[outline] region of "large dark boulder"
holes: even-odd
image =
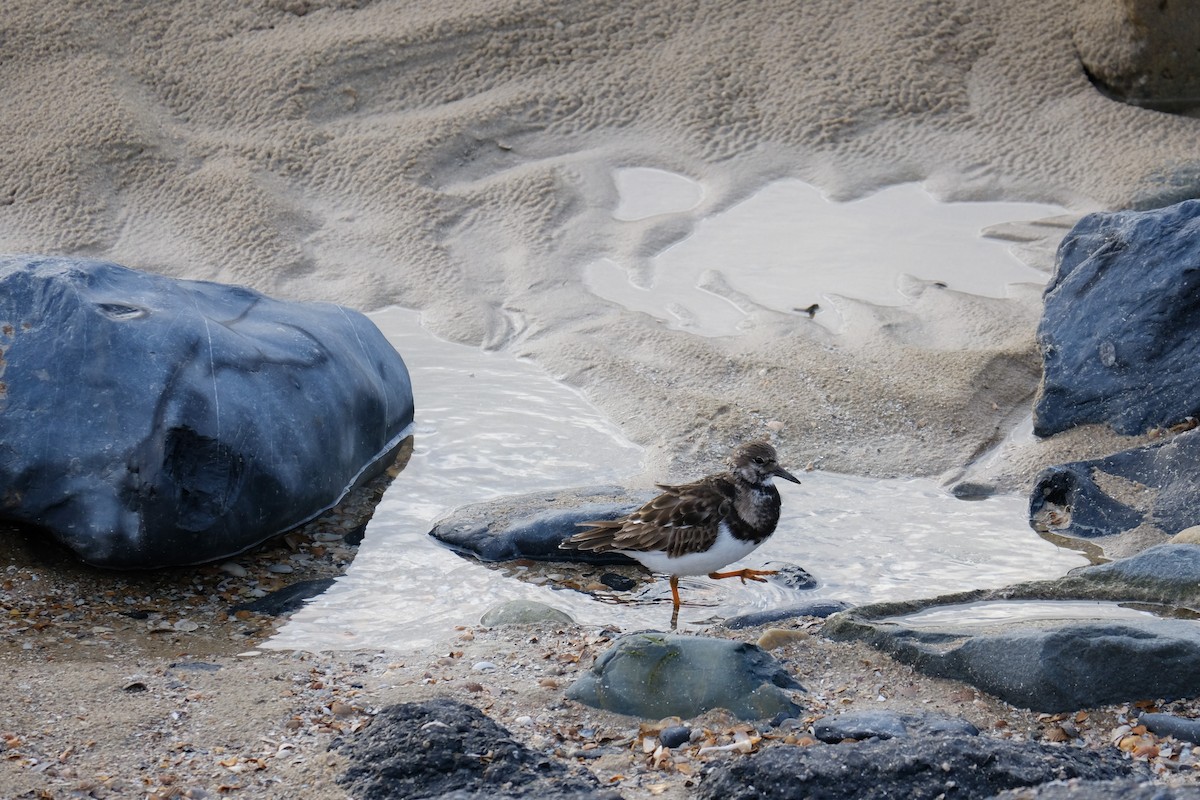
[[[1152,428],[1171,426],[1190,416],[1200,416],[1200,300],[1200,201],[1190,200],[1169,207],[1145,212],[1094,213],[1083,218],[1059,245],[1056,273],[1045,292],[1045,310],[1036,336],[1043,356],[1043,379],[1034,409],[1034,432],[1045,437],[1084,423],[1104,423],[1120,434],[1140,434]]]
[[[279,302],[245,288],[166,278],[99,261],[27,256],[0,256],[0,518],[42,527],[88,562],[106,567],[135,568],[196,563],[227,556],[308,520],[335,504],[351,487],[386,468],[414,419],[411,385],[403,360],[366,316],[333,304]]]
[[[1122,451],[1103,458],[1050,466],[1037,476],[1030,498],[1030,520],[1034,527],[1048,529],[1061,535],[1083,538],[1114,536],[1147,524],[1163,535],[1173,535],[1200,522],[1200,430],[1192,430],[1161,442]]]

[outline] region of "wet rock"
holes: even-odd
[[[1011,704],[1041,712],[1058,712],[1154,697],[1159,699],[1200,695],[1200,674],[1193,668],[1200,656],[1200,628],[1188,621],[1149,618],[1136,624],[1096,621],[1045,627],[1015,623],[997,629],[947,625],[934,629],[912,629],[892,621],[855,619],[852,612],[834,618],[824,631],[835,638],[860,638],[927,674],[967,682]]]
[[[620,637],[567,692],[567,698],[602,709],[643,718],[656,719],[672,716],[691,718],[715,708],[725,708],[741,719],[770,718],[780,714],[795,716],[799,709],[782,689],[799,690],[803,689],[778,661],[754,645],[716,638],[641,633]]]
[[[777,573],[768,578],[769,582],[791,589],[800,591],[814,589],[818,587],[818,582],[809,572],[799,565],[787,562],[770,561],[764,564],[763,569],[773,570]]]
[[[1165,713],[1145,713],[1140,716],[1138,721],[1145,726],[1151,732],[1161,736],[1169,736],[1181,740],[1200,744],[1200,719],[1187,718]]]
[[[890,711],[847,713],[823,717],[814,724],[814,737],[827,743],[835,743],[848,739],[859,740],[871,738],[886,739],[910,736],[926,736],[939,734],[972,736],[980,734],[976,727],[964,719],[939,715],[920,715],[902,714]]]
[[[1161,535],[1169,536],[1193,526],[1200,517],[1200,430],[1193,430],[1151,445],[1129,449],[1103,458],[1068,463],[1047,468],[1037,476],[1030,498],[1030,519],[1035,528],[1049,530],[1061,535],[1083,538],[1115,536],[1142,526],[1156,530]]]
[[[429,535],[456,551],[490,562],[524,559],[602,564],[634,564],[634,560],[619,554],[559,549],[559,543],[579,531],[577,523],[597,519],[614,519],[634,510],[651,497],[633,498],[618,487],[609,486],[535,493],[464,506],[435,524]]]
[[[481,617],[481,623],[488,626],[533,624],[546,622],[572,624],[574,620],[566,613],[549,605],[531,600],[517,599],[504,602],[491,607]]]
[[[280,302],[241,287],[170,279],[99,261],[7,255],[0,264],[0,518],[41,527],[87,562],[105,567],[139,568],[200,563],[232,555],[306,521],[337,503],[349,489],[389,466],[414,417],[411,388],[404,362],[374,325],[359,313],[331,304]]]
[[[826,800],[888,800],[895,798],[930,800],[940,797],[988,797],[1006,789],[1074,779],[1103,780],[1146,774],[1145,766],[1125,762],[1120,755],[997,739],[985,736],[934,736],[884,740],[876,739],[840,744],[819,744],[808,747],[778,746],[707,769],[695,797],[699,800],[800,800],[805,797]]]
[[[662,730],[659,735],[659,741],[662,746],[671,749],[681,746],[689,742],[691,733],[691,728],[685,725],[673,725]]]
[[[1130,596],[1153,597],[1161,602],[1193,603],[1200,598],[1200,545],[1167,543],[1148,548],[1135,555],[1098,565],[1074,569],[1070,574],[1071,583],[1085,582],[1116,587]]]
[[[617,573],[609,572],[600,576],[599,582],[609,588],[615,591],[626,592],[633,590],[637,585],[637,581]]]
[[[357,800],[388,800],[392,798],[454,798],[458,800],[497,800],[520,797],[553,797],[571,800],[619,800],[620,795],[600,788],[596,778],[583,769],[571,770],[523,746],[505,729],[471,706],[447,699],[438,699],[425,702],[395,705],[383,709],[368,728],[341,744],[341,749],[352,765],[337,781]]]
[[[1034,407],[1034,433],[1045,437],[1088,422],[1106,424],[1120,434],[1134,435],[1200,416],[1200,396],[1194,389],[1200,382],[1200,364],[1193,355],[1200,322],[1200,269],[1200,201],[1191,200],[1155,210],[1088,214],[1076,225],[1059,246],[1055,274],[1045,292],[1045,305],[1037,336],[1043,360],[1043,378]]]
[[[320,595],[336,582],[334,578],[324,578],[299,581],[252,601],[232,606],[232,612],[245,611],[272,616],[278,616],[294,612],[303,606],[305,600]]]
[[[721,624],[728,629],[742,629],[776,622],[804,617],[813,617],[824,618],[852,607],[847,602],[832,600],[814,600],[787,607],[743,614],[728,618]]]

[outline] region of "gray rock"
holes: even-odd
[[[1047,468],[1037,476],[1030,498],[1030,519],[1037,528],[1043,510],[1055,510],[1063,520],[1050,527],[1056,534],[1082,538],[1114,536],[1144,525],[1152,526],[1164,535],[1172,535],[1195,524],[1200,517],[1200,430],[1193,430],[1151,445],[1129,449],[1103,458],[1068,463]]]
[[[1168,736],[1185,741],[1200,743],[1200,719],[1187,718],[1165,713],[1143,713],[1139,718],[1139,722],[1147,727],[1149,731],[1161,736]]]
[[[349,489],[389,466],[414,419],[411,387],[405,364],[377,328],[362,314],[331,304],[279,302],[241,287],[170,279],[99,261],[29,256],[3,256],[0,267],[0,519],[38,526],[89,563],[121,569],[200,563],[232,555],[306,521],[337,503]]]
[[[1193,599],[1200,584],[1200,545],[1167,543],[1148,548],[1138,554],[1099,565],[1079,568],[1071,572],[1071,578],[1080,581],[1118,586],[1128,590],[1141,590],[1141,595],[1151,594],[1165,599]]]
[[[340,745],[352,766],[337,779],[356,800],[377,800],[433,798],[464,800],[497,800],[511,798],[555,797],[570,800],[619,800],[619,794],[600,788],[597,779],[584,769],[570,769],[518,743],[508,731],[471,706],[446,699],[396,705],[382,709],[369,727]]]
[[[1055,275],[1045,291],[1045,305],[1037,336],[1043,360],[1043,380],[1034,404],[1034,432],[1046,437],[1084,423],[1103,423],[1122,434],[1140,434],[1151,428],[1169,426],[1200,413],[1200,364],[1193,355],[1200,322],[1200,269],[1200,201],[1190,200],[1172,206],[1143,212],[1093,213],[1079,221],[1059,246]]]
[[[814,617],[823,618],[850,608],[850,604],[843,601],[831,600],[814,600],[792,606],[738,615],[724,620],[722,625],[729,629],[742,629],[800,617]]]
[[[689,742],[691,734],[691,728],[685,725],[675,725],[663,729],[659,735],[659,741],[662,746],[671,749],[678,747]]]
[[[567,698],[609,711],[649,719],[673,716],[691,718],[714,708],[724,708],[742,719],[772,718],[780,715],[795,716],[799,710],[782,689],[803,689],[777,660],[754,645],[723,639],[650,633],[621,636],[567,692]]]
[[[995,795],[991,800],[1200,800],[1200,788],[1187,786],[1167,786],[1160,782],[1129,780],[1087,781],[1054,782],[1031,788],[1008,790]]]
[[[1006,789],[1043,784],[1058,779],[1106,780],[1146,774],[1145,766],[1126,762],[1116,752],[1097,753],[1078,749],[996,739],[988,736],[935,736],[884,740],[876,739],[835,745],[821,744],[805,747],[779,746],[765,749],[756,754],[723,763],[706,771],[695,797],[699,800],[905,800],[932,800],[939,797],[986,797]]]
[[[835,743],[848,739],[858,740],[872,738],[886,739],[917,735],[927,736],[940,734],[973,736],[979,733],[976,727],[964,719],[939,715],[922,715],[902,714],[891,711],[868,711],[833,715],[821,718],[814,725],[814,737],[827,743]]]
[[[929,675],[967,682],[1012,704],[1042,712],[1059,712],[1147,698],[1168,698],[1200,695],[1200,674],[1194,667],[1200,657],[1200,628],[1190,621],[1149,619],[1136,625],[1111,622],[1080,623],[1049,627],[1015,624],[1001,630],[945,627],[941,629],[911,629],[890,621],[837,618],[825,631],[836,638],[865,638],[873,645]]]
[[[481,617],[481,624],[489,626],[534,624],[544,622],[573,624],[574,620],[568,614],[547,604],[525,599],[517,599],[504,602],[491,607]]]
[[[579,531],[577,523],[597,519],[613,519],[634,510],[651,497],[647,494],[641,499],[629,495],[618,487],[606,486],[535,493],[464,506],[436,523],[429,535],[454,550],[488,562],[522,559],[607,564],[634,564],[634,560],[617,553],[598,553],[559,549],[560,542]]]

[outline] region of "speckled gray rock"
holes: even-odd
[[[356,800],[379,800],[433,798],[444,800],[506,800],[510,798],[554,797],[569,800],[620,800],[618,793],[600,788],[595,776],[583,769],[571,769],[521,745],[503,728],[474,707],[447,699],[388,706],[375,717],[371,726],[342,743],[341,750],[352,764],[338,780]]]
[[[514,599],[497,604],[485,611],[480,620],[481,624],[489,626],[510,625],[524,625],[546,622],[570,624],[574,622],[571,616],[560,610],[544,603],[526,599]]]
[[[1007,790],[996,795],[990,800],[1200,800],[1200,788],[1189,786],[1169,786],[1162,783],[1144,780],[1116,780],[1112,781],[1084,781],[1056,782],[1021,789]]]
[[[604,486],[533,493],[463,506],[435,524],[428,534],[450,548],[488,562],[524,559],[602,564],[634,564],[633,560],[621,554],[559,549],[560,542],[580,531],[576,523],[597,519],[614,519],[635,509],[650,498],[649,494],[639,497],[631,496],[618,487]]]
[[[29,256],[0,256],[0,518],[41,527],[87,562],[107,567],[136,568],[198,563],[231,555],[308,520],[335,504],[349,489],[389,465],[414,418],[411,385],[403,360],[368,318],[333,304],[279,302],[244,288],[166,278],[99,261]]]
[[[1144,713],[1137,719],[1140,723],[1146,726],[1148,730],[1160,736],[1168,736],[1185,741],[1200,743],[1200,719],[1187,718],[1165,713]]]
[[[916,735],[926,736],[941,734],[978,736],[979,730],[967,720],[941,715],[925,715],[903,714],[892,711],[869,711],[837,714],[821,718],[814,723],[813,731],[816,738],[827,743],[835,743],[848,739],[858,740],[870,738],[888,739]]]
[[[984,798],[1006,789],[1075,778],[1101,780],[1147,774],[1144,766],[1125,762],[1117,752],[1097,753],[1078,749],[996,739],[988,736],[933,736],[884,740],[876,739],[840,744],[819,744],[808,747],[776,746],[746,757],[724,762],[707,770],[694,797],[700,800],[929,800],[941,797]]]
[[[1046,437],[1084,423],[1104,423],[1123,434],[1140,434],[1151,428],[1175,424],[1190,416],[1200,416],[1200,362],[1195,357],[1195,343],[1200,332],[1200,269],[1200,201],[1189,200],[1168,207],[1142,212],[1093,213],[1080,220],[1059,246],[1055,274],[1045,292],[1045,306],[1037,337],[1043,360],[1043,379],[1034,407],[1034,432]]]
[[[930,675],[967,682],[1012,704],[1042,712],[1059,712],[1148,698],[1192,697],[1200,693],[1200,672],[1194,668],[1200,661],[1200,626],[1190,621],[1149,618],[1136,624],[1098,621],[1051,626],[1013,624],[1000,630],[946,626],[936,629],[914,629],[886,620],[853,620],[846,616],[824,630],[834,638],[859,638]]]
[[[780,715],[795,716],[799,709],[783,689],[798,690],[802,688],[777,660],[752,644],[707,637],[643,633],[620,637],[567,692],[567,698],[609,711],[649,719],[677,716],[689,719],[714,708],[724,708],[743,719],[773,718]]]
[[[807,616],[823,618],[850,608],[850,604],[843,601],[831,600],[815,600],[786,607],[742,614],[724,620],[722,625],[729,629],[742,629]]]
[[[1071,573],[1071,579],[1154,592],[1165,600],[1194,600],[1200,587],[1200,545],[1167,543],[1148,548],[1137,554],[1103,564],[1075,569]]]

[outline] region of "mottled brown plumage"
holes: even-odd
[[[627,554],[653,571],[669,574],[676,613],[679,607],[678,576],[706,574],[713,578],[736,577],[758,581],[771,571],[745,569],[719,574],[714,571],[743,557],[767,539],[775,529],[780,513],[780,496],[772,481],[775,476],[799,483],[795,477],[778,465],[775,449],[764,441],[755,441],[738,446],[730,456],[728,471],[678,486],[659,485],[663,493],[629,515],[615,520],[600,520],[578,523],[587,529],[562,542],[562,548]]]

